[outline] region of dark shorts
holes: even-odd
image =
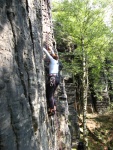
[[[58,86],[60,82],[59,76],[49,76],[48,81],[46,85],[46,94],[48,107],[52,109],[54,108],[54,105],[56,105],[55,98],[54,100],[54,95],[55,91]]]

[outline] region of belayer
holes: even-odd
[[[54,94],[56,90],[56,89],[58,86],[60,82],[59,75],[59,66],[58,55],[56,54],[54,54],[53,50],[51,54],[44,48],[43,49],[43,50],[46,54],[49,60],[49,73],[48,82],[46,84],[46,95],[48,107],[48,115],[51,116],[55,114],[56,108],[56,103],[54,98]]]

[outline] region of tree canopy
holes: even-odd
[[[113,47],[111,46],[112,40],[112,23],[111,21],[111,26],[107,26],[105,21],[106,17],[106,14],[110,14],[108,9],[110,5],[111,6],[112,2],[111,0],[105,1],[100,0],[100,1],[95,0],[91,1],[87,0],[76,0],[78,1],[72,0],[64,0],[62,1],[53,1],[53,11],[52,9],[53,14],[54,26],[55,36],[57,43],[58,49],[61,49],[59,50],[65,49],[61,55],[65,55],[69,56],[70,55],[74,55],[74,59],[72,59],[68,62],[64,60],[65,67],[67,71],[72,72],[75,74],[79,72],[82,72],[81,66],[82,58],[81,39],[84,39],[84,47],[85,53],[87,57],[87,62],[88,68],[93,68],[91,69],[91,73],[90,75],[95,77],[95,80],[99,80],[99,77],[101,72],[105,67],[106,63],[106,59],[108,59],[112,61],[112,57],[113,53],[110,47]],[[76,44],[78,48],[74,49],[74,48],[73,44]],[[76,58],[79,57],[79,60]],[[70,48],[71,46],[71,50],[70,52]],[[110,15],[109,18],[110,20]]]

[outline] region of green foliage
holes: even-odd
[[[83,53],[82,48],[81,39],[84,39],[84,49],[86,57],[87,64],[87,68],[91,70],[90,71],[89,78],[94,80],[94,85],[95,89],[99,87],[98,86],[100,79],[101,72],[105,73],[106,63],[106,59],[112,60],[113,56],[113,51],[109,51],[112,49],[112,44],[110,44],[112,40],[112,28],[111,28],[105,24],[104,19],[105,14],[106,16],[106,11],[108,7],[112,2],[113,1],[109,0],[103,2],[103,0],[98,1],[96,0],[92,1],[86,0],[73,0],[69,1],[67,0],[63,0],[63,1],[59,3],[54,3],[53,1],[53,13],[54,23],[55,37],[58,45],[61,49],[66,46],[65,52],[61,54],[65,57],[65,55],[70,55],[66,53],[66,52],[68,48],[68,44],[71,40],[72,43],[77,43],[77,50],[73,49],[74,60],[73,58],[70,62],[66,62],[65,58],[62,57],[65,68],[67,71],[72,73],[75,75],[83,72],[82,61]],[[108,64],[109,68],[112,68],[112,65]],[[102,89],[101,85],[98,90]]]
[[[106,86],[109,90],[109,95],[113,97],[113,61],[112,62],[113,56],[113,35],[112,37],[113,29],[113,21],[111,16],[110,20],[111,18],[111,24],[106,25],[108,24],[105,22],[105,17],[106,15],[110,13],[109,12],[108,8],[112,8],[113,4],[112,0],[76,0],[63,0],[59,3],[54,3],[53,1],[53,10],[54,26],[55,36],[57,43],[58,49],[63,49],[62,53],[59,53],[64,65],[64,68],[66,71],[71,73],[78,77],[79,75],[80,80],[83,81],[83,74],[85,69],[88,70],[88,74],[86,70],[87,75],[89,80],[89,85],[92,85],[93,90],[95,95],[92,96],[94,96],[99,100],[103,100],[103,92],[106,91]],[[108,146],[108,144],[111,148],[112,146],[108,139],[105,138],[110,134],[106,132],[107,131],[107,127],[105,123],[104,123],[100,129],[99,127],[99,131],[95,129],[95,134],[97,138],[101,141],[105,140],[105,142],[104,146]],[[95,141],[95,145],[90,142],[90,146],[93,150],[94,149],[96,144],[97,148],[102,144],[97,143],[99,141]],[[77,44],[77,49],[73,48],[72,48],[70,52],[69,47],[70,43],[73,44]],[[86,65],[84,70],[83,65],[83,60],[85,60]],[[103,128],[105,128],[104,136],[103,134]],[[91,139],[92,141],[95,139]],[[84,91],[81,92],[84,93]],[[112,110],[112,105],[111,108]]]

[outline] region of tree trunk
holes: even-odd
[[[81,42],[82,42],[82,46],[83,58],[83,137],[85,142],[86,148],[87,150],[87,143],[88,145],[87,140],[87,130],[86,121],[87,107],[87,100],[88,86],[88,72],[86,62],[86,53],[84,49],[84,39],[82,39]]]

